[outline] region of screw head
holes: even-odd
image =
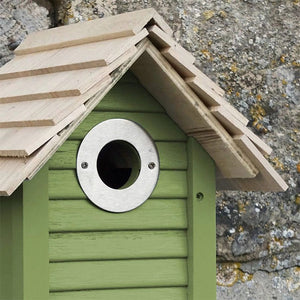
[[[87,162],[83,162],[82,161],[81,166],[83,169],[87,169],[88,167],[88,163]]]
[[[151,162],[148,164],[148,168],[151,169],[151,170],[155,168],[156,164],[153,162]]]
[[[203,200],[204,196],[202,192],[198,192],[196,195],[196,197],[199,201]]]

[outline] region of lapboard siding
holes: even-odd
[[[187,223],[187,137],[168,116],[160,105],[138,82],[131,74],[126,74],[76,130],[52,158],[49,163],[49,220],[50,300],[83,299],[92,300],[96,299],[111,300],[123,299],[140,300],[187,300]],[[81,141],[90,129],[100,122],[111,118],[125,118],[139,123],[154,139],[160,156],[160,176],[156,187],[150,198],[141,206],[129,212],[118,214],[106,212],[93,205],[86,197],[79,186],[76,175],[76,155]]]

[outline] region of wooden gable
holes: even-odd
[[[246,127],[248,121],[233,107],[228,104],[224,98],[224,91],[194,66],[194,57],[172,39],[170,29],[160,16],[152,8],[88,22],[47,30],[29,35],[16,51],[17,57],[0,69],[0,191],[0,195],[9,195],[27,178],[31,178],[43,165],[130,67],[144,86],[161,104],[170,116],[183,130],[186,134],[195,138],[214,160],[218,169],[218,188],[223,189],[281,191],[286,189],[287,185],[270,165],[263,155],[271,153],[271,148],[261,140]],[[120,23],[127,25],[120,30]]]

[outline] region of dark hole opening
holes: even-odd
[[[100,177],[105,184],[111,188],[116,189],[123,189],[128,187],[133,184],[136,180],[140,172],[140,165],[141,167],[140,157],[136,149],[129,143],[121,140],[117,140],[109,143],[104,146],[100,152],[98,156],[97,163],[97,167],[98,173]]]

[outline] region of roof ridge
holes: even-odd
[[[134,11],[102,18],[49,29],[30,33],[25,39],[14,51],[16,55],[21,55],[48,50],[57,49],[65,47],[106,40],[129,36],[133,36],[142,30],[151,20],[168,34],[172,34],[172,30],[159,14],[152,8]]]
[[[26,100],[35,104],[27,109],[36,108],[33,114],[24,114],[24,117],[16,116],[11,112],[3,123],[0,122],[0,135],[2,139],[0,146],[3,155],[16,154],[29,155],[25,161],[16,157],[10,158],[0,157],[0,178],[5,177],[0,183],[0,195],[8,195],[27,177],[32,177],[66,139],[130,67],[144,86],[165,108],[170,117],[189,135],[194,136],[212,157],[223,174],[223,182],[228,182],[228,187],[258,190],[260,185],[263,190],[284,190],[288,187],[258,150],[269,155],[271,148],[246,127],[248,120],[224,99],[224,91],[197,68],[194,64],[195,57],[170,37],[170,29],[154,9],[148,9],[97,20],[97,24],[103,24],[94,31],[89,31],[93,21],[63,27],[29,35],[17,51],[20,55],[0,70],[0,106],[8,110],[13,109],[20,113],[26,102],[19,102]],[[47,125],[50,133],[46,138],[38,136],[40,143],[33,148],[25,142],[18,144],[22,140],[17,134],[7,139],[7,133],[16,132],[24,126],[26,130],[31,126],[30,131],[40,132],[42,125]],[[64,113],[53,105],[48,105],[55,109],[48,114],[38,111],[39,107],[45,108],[47,101],[66,101]],[[73,49],[80,49],[83,53],[86,47],[100,47],[95,49],[96,56],[82,55]],[[156,75],[151,75],[156,84],[149,86],[142,77],[156,68]],[[168,74],[169,83],[157,79],[162,71]],[[165,85],[160,91],[168,100],[163,100],[157,89],[157,85]],[[14,171],[22,173],[21,177],[6,176]],[[123,28],[128,30],[128,37],[122,37]],[[134,19],[120,27],[124,20],[128,20],[129,16]],[[5,147],[6,138],[13,148]],[[62,37],[55,33],[62,31],[66,35]],[[115,29],[120,34],[118,38],[113,34]],[[77,32],[73,33],[73,28],[82,28]],[[1,102],[14,102],[9,105],[1,104]],[[25,162],[30,160],[30,171]],[[65,74],[78,74],[73,76],[67,78]],[[108,79],[102,84],[98,83],[104,78]],[[43,105],[35,105],[39,101],[44,101]],[[49,50],[57,45],[62,48]],[[70,91],[74,93],[73,97],[68,97]],[[152,43],[147,39],[148,31]],[[237,134],[241,136],[241,140],[235,138]],[[119,20],[111,25],[111,20]],[[145,61],[147,54],[150,61]],[[50,60],[46,57],[50,52]],[[139,64],[140,71],[135,68]],[[57,60],[56,54],[62,61]],[[261,185],[256,184],[258,179]],[[22,153],[17,151],[25,149]],[[60,114],[60,119],[55,118]],[[181,104],[186,106],[182,109]]]

